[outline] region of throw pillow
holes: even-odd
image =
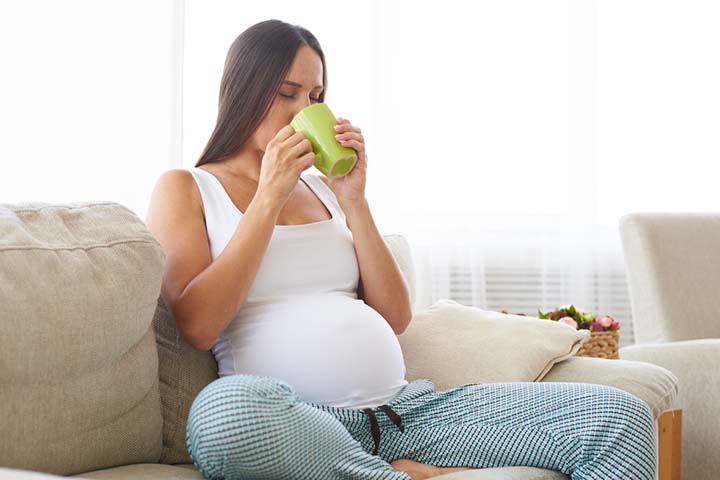
[[[515,382],[536,382],[541,380],[555,364],[573,356],[590,338],[590,330],[575,330],[570,326],[546,319],[484,310],[444,299],[423,310],[416,312],[409,326],[398,338],[400,342],[406,365],[406,379],[410,381],[420,378],[430,379],[434,382],[437,392],[472,383]]]

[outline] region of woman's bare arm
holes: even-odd
[[[376,226],[367,202],[365,202],[354,210],[345,212],[347,224],[353,235],[354,246],[358,260],[360,271],[360,283],[362,291],[363,301],[383,316],[397,335],[402,334],[412,320],[412,311],[409,294],[409,290],[402,273],[393,255]]]
[[[163,275],[161,294],[176,321],[179,330],[187,342],[195,349],[206,351],[210,349],[218,336],[237,314],[255,278],[268,245],[281,208],[277,201],[262,195],[255,195],[222,253],[213,262],[211,255],[203,213],[200,192],[189,171],[175,168],[158,177],[151,199],[145,224],[161,245],[167,257]]]

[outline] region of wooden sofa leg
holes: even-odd
[[[681,474],[682,426],[682,408],[664,411],[658,419],[658,453],[659,457],[658,466],[658,480],[681,480]]]

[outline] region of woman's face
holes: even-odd
[[[253,140],[257,149],[264,152],[268,142],[276,135],[278,131],[289,124],[297,113],[308,105],[318,103],[318,99],[322,91],[323,67],[319,56],[310,46],[304,45],[299,48],[289,72],[281,85],[277,94],[271,105],[268,113],[253,136]]]

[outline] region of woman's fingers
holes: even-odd
[[[363,151],[364,149],[364,145],[363,143],[353,139],[349,140],[344,140],[340,141],[341,145],[349,147],[354,149],[357,151]]]
[[[338,119],[339,123],[340,124],[334,126],[335,130],[339,132],[344,131],[354,131],[358,133],[361,133],[361,129],[358,127],[353,126],[348,120],[342,119]]]
[[[334,135],[336,139],[341,145],[352,148],[359,152],[364,150],[364,138],[359,127],[353,126],[348,119],[338,117],[339,124],[334,127],[338,134]]]
[[[355,132],[346,132],[344,133],[335,135],[335,137],[338,141],[345,140],[349,140],[354,139],[360,142],[364,142],[364,138],[362,134]]]

